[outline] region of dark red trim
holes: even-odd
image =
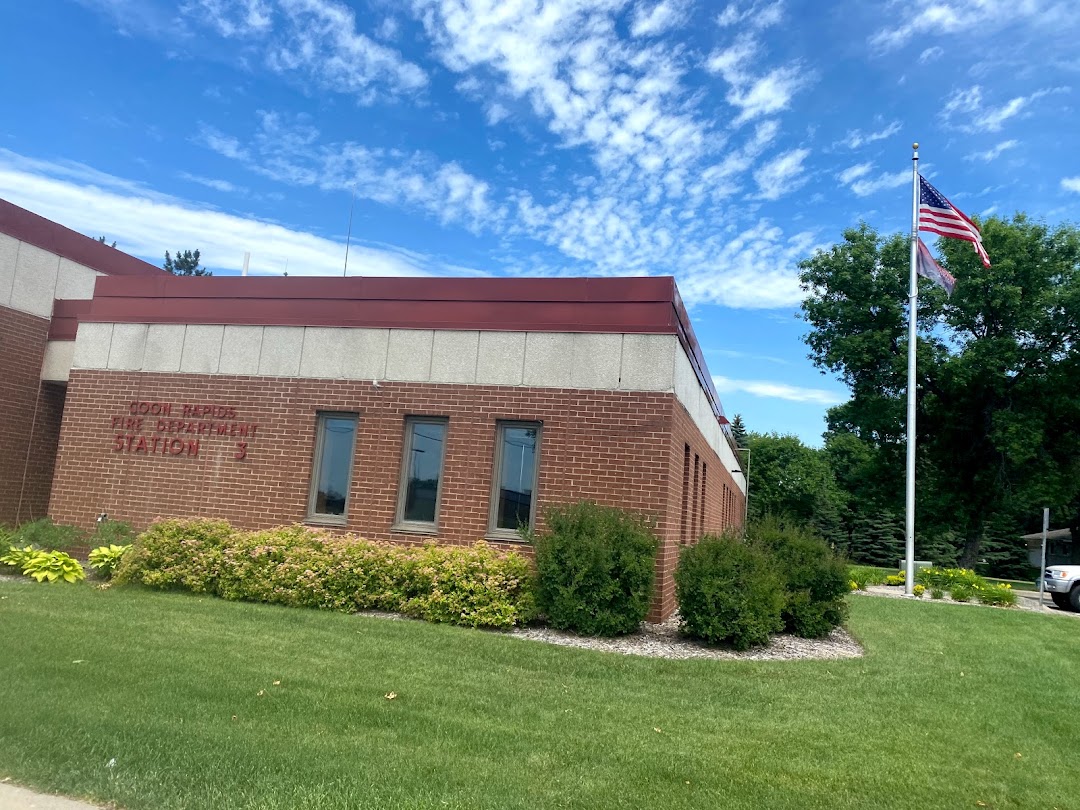
[[[153,276],[166,275],[165,271],[130,255],[81,234],[0,198],[0,232],[76,262],[108,275],[125,276]]]
[[[55,299],[53,303],[53,311],[48,334],[48,340],[75,340],[80,317],[90,313],[92,301],[79,299],[67,300]]]

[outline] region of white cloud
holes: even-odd
[[[271,68],[284,73],[298,71],[324,88],[339,92],[353,94],[363,103],[372,103],[385,86],[392,91],[407,92],[418,90],[427,84],[427,76],[418,66],[403,59],[400,53],[378,43],[356,30],[355,14],[347,5],[331,0],[278,0],[282,14],[288,25],[268,52],[268,63]]]
[[[377,42],[358,30],[356,13],[341,0],[184,0],[170,30],[156,26],[150,35],[175,38],[181,44],[206,38],[208,32],[229,41],[213,43],[227,54],[233,52],[243,64],[261,63],[274,72],[299,79],[320,89],[351,95],[363,104],[369,104],[381,97],[413,93],[427,86],[427,76],[419,66],[407,60],[397,51]],[[392,33],[392,20],[386,19],[379,30],[385,36]]]
[[[196,183],[224,193],[231,193],[245,190],[240,187],[226,180],[214,178],[209,178],[189,173],[185,172],[179,172],[177,176],[182,179],[187,181]]]
[[[774,114],[788,108],[794,95],[812,82],[815,75],[797,62],[771,69],[764,73],[755,72],[754,63],[761,55],[763,47],[755,34],[744,31],[728,46],[714,50],[707,60],[705,66],[708,71],[720,75],[730,86],[725,100],[740,111],[735,123],[740,124],[758,117]]]
[[[1022,114],[1034,102],[1048,95],[1069,92],[1070,87],[1057,87],[1040,89],[1027,96],[1017,96],[996,107],[984,106],[982,86],[975,85],[965,90],[961,89],[955,90],[946,100],[941,112],[941,117],[944,122],[970,134],[999,132],[1007,121]]]
[[[875,178],[869,177],[875,165],[871,161],[854,165],[841,172],[838,177],[841,183],[848,186],[858,197],[867,197],[880,191],[896,188],[912,181],[912,172],[904,169],[894,173],[885,172],[880,174]]]
[[[923,50],[920,54],[918,60],[922,64],[927,64],[941,58],[944,54],[944,49],[936,45]]]
[[[181,5],[181,12],[186,15],[197,18],[214,29],[223,37],[234,38],[267,33],[272,27],[272,9],[269,3],[264,0],[190,0]]]
[[[837,405],[849,399],[847,394],[823,389],[797,386],[782,382],[759,380],[734,379],[723,376],[714,376],[713,381],[718,393],[723,394],[741,392],[764,398],[775,398],[795,402],[831,406]]]
[[[193,139],[194,142],[207,148],[227,158],[235,160],[247,160],[249,156],[248,152],[241,144],[237,138],[227,135],[211,125],[200,122],[197,132]]]
[[[978,32],[982,43],[990,33],[1003,28],[1015,29],[1024,23],[1045,30],[1051,30],[1059,24],[1072,24],[1075,16],[1069,4],[1055,0],[906,0],[906,2],[889,4],[890,14],[897,22],[889,27],[882,28],[870,37],[870,45],[881,51],[894,50],[919,37]]]
[[[850,130],[842,143],[850,149],[857,149],[865,145],[878,141],[886,139],[897,133],[901,129],[901,125],[899,121],[893,121],[882,129],[865,133],[860,130]]]
[[[704,152],[711,124],[696,114],[693,99],[680,82],[684,69],[680,50],[658,41],[628,43],[617,35],[616,14],[626,6],[626,0],[600,0],[588,4],[569,0],[551,0],[539,7],[532,3],[502,3],[489,0],[413,0],[440,60],[451,70],[482,82],[487,96],[525,100],[563,145],[588,147],[602,171],[614,171],[627,167],[654,175],[681,169]]]
[[[682,24],[687,18],[689,9],[685,0],[662,0],[652,5],[640,2],[635,6],[631,22],[630,31],[632,36],[636,37],[653,36],[663,33]]]
[[[42,161],[28,161],[10,152],[0,151],[0,197],[85,234],[104,234],[118,242],[118,248],[158,265],[165,250],[200,249],[207,265],[214,270],[241,270],[245,250],[252,253],[251,273],[281,274],[287,265],[290,275],[341,275],[344,259],[345,243],[267,221],[233,215],[174,198],[138,192],[130,181],[93,172],[100,184],[88,185],[59,178],[71,176],[71,165],[55,165]],[[405,250],[354,239],[350,250],[349,275],[420,275],[445,269],[431,258]]]
[[[851,166],[843,171],[838,175],[838,179],[845,185],[849,185],[858,179],[870,173],[874,166],[873,162],[866,162]]]
[[[1080,176],[1075,177],[1061,179],[1061,186],[1063,190],[1080,193]]]
[[[784,6],[783,0],[776,0],[776,2],[752,2],[746,5],[736,2],[730,2],[717,17],[716,21],[719,26],[724,28],[742,25],[749,28],[762,29],[775,25],[782,21]]]
[[[735,85],[726,97],[729,102],[741,110],[735,123],[741,123],[758,117],[777,113],[788,108],[794,95],[809,84],[810,76],[800,65],[777,68],[745,85]]]
[[[966,155],[964,159],[970,161],[979,160],[985,162],[989,162],[999,157],[1002,153],[1019,145],[1019,140],[1011,139],[999,143],[990,149]]]
[[[761,196],[765,200],[774,200],[801,187],[805,182],[803,161],[810,153],[809,149],[802,148],[787,151],[768,162],[753,173]]]
[[[199,142],[264,176],[293,186],[312,186],[327,191],[343,191],[383,204],[416,209],[432,215],[444,224],[458,223],[475,232],[503,216],[490,201],[490,185],[465,171],[457,162],[440,162],[430,155],[420,153],[406,154],[369,148],[355,142],[320,143],[320,132],[303,118],[288,119],[275,112],[259,111],[259,125],[249,144],[204,125],[200,130]]]

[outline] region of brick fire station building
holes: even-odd
[[[251,528],[301,522],[343,529],[377,540],[518,544],[518,526],[542,523],[544,506],[587,498],[653,515],[662,539],[653,618],[674,610],[673,573],[680,545],[743,520],[745,482],[721,405],[674,281],[666,277],[593,279],[173,277],[144,262],[0,200],[0,451],[0,523],[15,524],[42,517],[90,528],[101,513],[142,527],[159,516],[214,516]]]

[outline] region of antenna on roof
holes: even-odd
[[[351,238],[351,231],[355,201],[355,183],[352,189],[347,235],[347,238],[343,273],[343,277],[347,276],[347,268],[349,249]]]

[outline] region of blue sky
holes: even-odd
[[[750,429],[792,432],[817,445],[826,408],[845,399],[844,387],[811,367],[802,342],[796,264],[862,218],[886,233],[905,229],[910,221],[910,143],[920,140],[923,173],[968,214],[1027,212],[1052,223],[1080,220],[1080,160],[1077,156],[1080,22],[1068,0],[837,0],[833,2],[709,2],[705,0],[179,0],[37,0],[0,4],[0,78],[6,109],[0,123],[0,196],[90,235],[105,235],[122,249],[160,264],[163,251],[198,247],[216,274],[237,273],[248,250],[253,273],[341,274],[351,195],[356,198],[348,274],[559,275],[674,274],[687,304],[728,414],[742,413]]]

